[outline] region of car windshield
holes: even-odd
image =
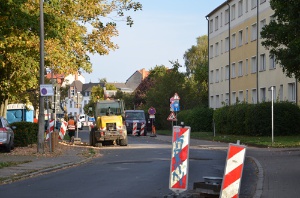
[[[145,114],[142,112],[126,112],[125,114],[125,118],[128,120],[145,120]]]

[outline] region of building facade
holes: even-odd
[[[209,78],[209,106],[214,109],[219,108],[225,105],[231,105],[240,102],[252,103],[254,104],[266,101],[271,101],[272,95],[274,101],[290,101],[299,104],[299,84],[296,79],[287,77],[283,72],[282,67],[275,62],[276,58],[270,54],[268,50],[261,45],[262,39],[260,36],[261,29],[272,20],[275,20],[272,16],[274,12],[271,8],[268,0],[227,0],[211,12],[206,17],[208,22]]]

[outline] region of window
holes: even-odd
[[[226,38],[225,39],[225,52],[229,51],[229,37],[228,37]]]
[[[225,67],[225,80],[228,80],[230,75],[229,71],[229,67],[227,64]]]
[[[280,101],[283,101],[283,85],[280,85],[280,90],[279,91],[280,97],[279,95],[280,99],[279,97]]]
[[[232,76],[230,77],[235,78],[236,77],[235,68],[235,63],[232,63],[231,72]]]
[[[288,100],[291,102],[295,102],[296,98],[296,96],[295,83],[288,83]]]
[[[246,27],[245,34],[245,44],[249,43],[248,42],[248,27]]]
[[[231,7],[231,20],[234,20],[235,19],[235,15],[236,9],[235,10],[235,5],[234,3]]]
[[[252,103],[255,104],[257,103],[257,96],[256,89],[252,89]]]
[[[243,76],[243,63],[241,60],[238,64],[238,75],[239,77]]]
[[[209,80],[210,78],[210,83],[213,83],[213,70],[211,70],[210,73]]]
[[[260,71],[265,71],[266,69],[266,63],[265,54],[261,54],[260,57]]]
[[[276,69],[276,64],[275,55],[272,55],[268,58],[270,58],[269,61],[270,65],[269,63],[269,69]]]
[[[240,0],[238,3],[238,17],[242,16],[243,14],[243,0]]]
[[[238,45],[241,46],[243,45],[243,30],[240,30],[239,32],[238,41]]]
[[[257,0],[251,0],[251,9],[253,9],[257,7]]]
[[[223,23],[223,12],[221,12],[220,17],[220,27],[222,27]]]
[[[229,9],[226,9],[225,12],[225,24],[228,24],[229,22]]]
[[[251,60],[251,73],[256,73],[257,69],[257,64],[256,57],[252,57]]]
[[[236,34],[232,34],[232,38],[231,43],[232,44],[231,49],[237,48],[236,47]]]
[[[213,45],[210,45],[209,56],[211,58],[213,58]]]
[[[210,96],[210,105],[212,109],[213,107],[214,101],[214,97],[212,96]]]
[[[218,30],[219,24],[219,19],[217,15],[215,18],[215,31]]]
[[[238,98],[239,102],[243,102],[244,100],[243,91],[239,91],[239,95]]]
[[[248,104],[248,90],[246,90],[246,101]]]
[[[213,31],[213,19],[211,19],[210,21],[209,28],[211,34]]]
[[[248,75],[248,59],[246,59],[245,64],[245,75]]]
[[[215,107],[218,108],[220,107],[219,95],[216,95],[216,100]]]
[[[266,88],[260,88],[260,102],[265,102],[266,100]]]
[[[226,93],[225,96],[225,104],[228,105],[229,105],[229,93]]]
[[[261,32],[263,28],[266,24],[266,19],[264,19],[260,21],[260,32]],[[261,36],[260,37],[261,39]]]
[[[231,104],[236,104],[236,92],[232,92],[232,97]]]
[[[249,5],[248,1],[250,0],[245,0],[245,11],[247,14]]]
[[[219,54],[219,45],[218,41],[215,45],[215,56],[218,56]]]
[[[251,34],[251,41],[253,41],[257,39],[257,24],[256,23],[252,25]]]
[[[219,69],[216,69],[216,75],[215,82],[218,83],[219,81]]]

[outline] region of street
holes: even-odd
[[[0,186],[0,196],[3,197],[51,197],[62,197],[66,198],[70,197],[109,197],[113,198],[120,197],[147,197],[151,198],[158,197],[163,197],[173,193],[169,188],[169,178],[171,151],[171,145],[167,142],[158,140],[149,136],[141,136],[137,137],[129,136],[129,144],[127,147],[113,146],[107,146],[95,150],[100,152],[101,156],[86,164],[72,168],[62,170],[6,185]],[[203,181],[203,176],[218,177],[223,177],[226,155],[226,151],[222,150],[212,150],[193,147],[190,150],[190,156],[188,186],[188,190],[193,189],[193,183]],[[240,196],[243,198],[252,197],[255,189],[255,175],[256,171],[255,166],[248,158],[246,158]],[[79,131],[79,137],[84,141],[88,141],[88,132],[84,130]]]

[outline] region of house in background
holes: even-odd
[[[109,98],[116,94],[117,91],[119,90],[125,93],[132,93],[147,76],[148,76],[149,72],[144,69],[140,69],[142,70],[138,70],[133,74],[129,77],[125,83],[107,82],[107,84],[111,84],[116,86],[117,90],[106,90],[105,87],[105,83],[84,83],[85,81],[83,76],[81,75],[74,75],[74,80],[72,81],[71,81],[73,78],[68,78],[70,85],[68,93],[68,98],[65,99],[65,102],[68,114],[76,116],[84,113],[83,107],[87,104],[88,104],[90,99],[92,87],[100,85],[104,89],[104,93],[105,97]],[[79,97],[82,96],[80,101],[80,105],[77,105],[77,98]]]

